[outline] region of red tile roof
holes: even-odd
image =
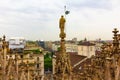
[[[90,64],[90,62],[91,64],[90,59],[87,59],[81,63],[74,67],[74,65],[81,61],[82,60],[88,57],[80,55],[78,55],[72,52],[68,53],[70,57],[71,65],[73,68],[73,72],[77,72],[81,71],[80,67],[83,68],[84,64]],[[57,51],[56,56],[58,56],[59,53]],[[56,57],[56,58],[57,58],[58,57]]]

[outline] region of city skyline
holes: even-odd
[[[120,10],[119,12],[120,6],[120,1],[118,0],[73,0],[69,1],[65,0],[59,0],[61,1],[54,0],[48,1],[50,0],[14,0],[1,0],[0,3],[0,36],[6,35],[6,37],[24,37],[28,40],[59,40],[59,19],[61,15],[64,15],[64,6],[66,6],[66,9],[70,11],[70,15],[69,13],[66,17],[66,30],[67,38],[65,39],[71,39],[75,37],[77,37],[78,40],[84,39],[85,37],[89,40],[95,40],[99,38],[100,38],[103,40],[111,40],[113,35],[111,31],[115,28],[119,28],[117,29],[120,30],[120,22],[119,24],[120,18]]]

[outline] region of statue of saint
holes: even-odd
[[[62,15],[59,21],[59,27],[62,33],[63,32],[64,32],[65,23],[65,19],[63,15]]]

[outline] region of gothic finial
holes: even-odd
[[[118,53],[119,43],[118,34],[117,33],[119,32],[116,27],[113,32],[114,34],[113,41],[113,45],[114,49],[113,53],[116,54]]]
[[[116,27],[115,29],[114,27],[114,31],[111,32],[116,33],[118,33],[119,32]]]
[[[4,34],[3,37],[3,41],[5,41],[6,36]]]

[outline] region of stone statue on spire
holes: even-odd
[[[66,21],[63,15],[62,15],[59,21],[60,34],[60,38],[64,39],[66,36],[65,32],[64,31],[65,27],[65,23]]]
[[[65,19],[63,15],[62,15],[59,22],[59,27],[62,33],[63,30],[64,32],[65,23]]]

